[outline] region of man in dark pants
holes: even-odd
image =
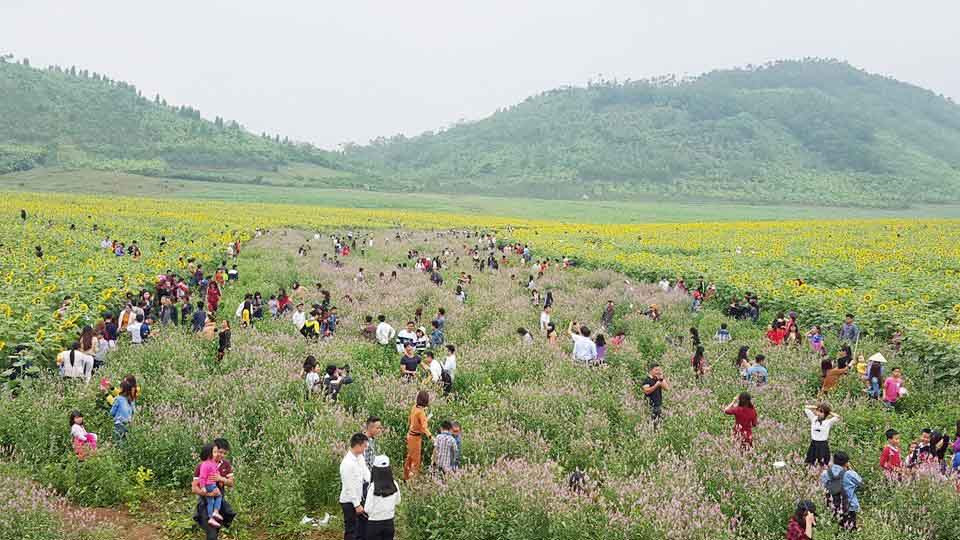
[[[363,456],[364,452],[368,445],[368,437],[362,433],[355,433],[350,440],[350,447],[340,464],[339,470],[342,487],[339,500],[343,512],[344,526],[344,540],[362,540],[364,531],[360,529],[360,519],[364,514],[363,502],[364,494],[364,486],[370,482],[370,473]]]
[[[225,459],[230,450],[229,444],[225,439],[219,438],[213,441],[214,447],[214,460],[218,462],[218,475],[211,478],[217,482],[218,490],[207,494],[203,486],[199,486],[199,464],[196,470],[191,487],[192,492],[199,496],[194,516],[194,520],[205,533],[206,540],[216,540],[220,529],[208,525],[208,518],[205,497],[218,495],[222,492],[225,497],[227,487],[235,487],[235,480],[231,462]],[[222,527],[229,528],[236,514],[224,497],[220,511],[223,516]]]
[[[663,398],[662,393],[664,389],[669,390],[669,385],[664,377],[662,366],[658,364],[653,364],[650,368],[648,376],[642,383],[641,389],[649,401],[651,410],[651,416],[655,426],[660,424],[662,412],[662,402]]]

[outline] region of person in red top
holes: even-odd
[[[219,303],[221,295],[221,290],[216,281],[211,281],[207,287],[207,296],[208,311],[212,314],[216,313]]]
[[[277,298],[278,302],[277,306],[278,314],[282,314],[286,312],[291,309],[291,300],[289,296],[284,289],[280,288],[278,292]]]
[[[782,344],[787,334],[787,332],[785,328],[781,326],[771,326],[767,332],[766,335],[770,342],[774,345],[778,346]]]
[[[723,413],[735,416],[734,437],[740,441],[742,448],[748,448],[752,446],[752,428],[758,425],[756,412],[749,393],[743,392],[727,406]]]
[[[880,459],[880,467],[887,473],[898,473],[902,468],[902,462],[900,452],[900,440],[899,433],[893,429],[889,429],[884,433],[888,441],[881,454]]]
[[[791,518],[788,525],[786,540],[812,540],[813,536],[813,531],[816,521],[816,508],[814,503],[808,500],[804,500],[799,503],[795,513]]]

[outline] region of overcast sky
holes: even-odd
[[[782,58],[837,57],[863,68],[923,86],[960,100],[960,1],[907,2],[903,0],[809,0],[804,2],[767,0],[619,0],[330,1],[316,0],[166,0],[159,2],[108,0],[0,0],[0,52],[29,58],[34,65],[76,65],[133,83],[150,95],[159,92],[172,104],[190,104],[210,118],[216,115],[237,120],[252,131],[278,133],[330,148],[347,141],[364,142],[379,135],[416,134],[464,119],[478,119],[530,95],[562,85],[581,85],[598,76],[636,79],[668,73],[688,74]]]

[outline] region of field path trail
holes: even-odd
[[[162,540],[166,538],[160,527],[130,514],[127,510],[114,508],[82,508],[86,512],[92,514],[98,527],[106,527],[120,539],[125,540]]]

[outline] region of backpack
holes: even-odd
[[[843,486],[846,470],[842,470],[839,475],[834,476],[832,466],[827,472],[827,479],[826,488],[829,495],[834,498],[841,497],[845,498],[846,494]]]

